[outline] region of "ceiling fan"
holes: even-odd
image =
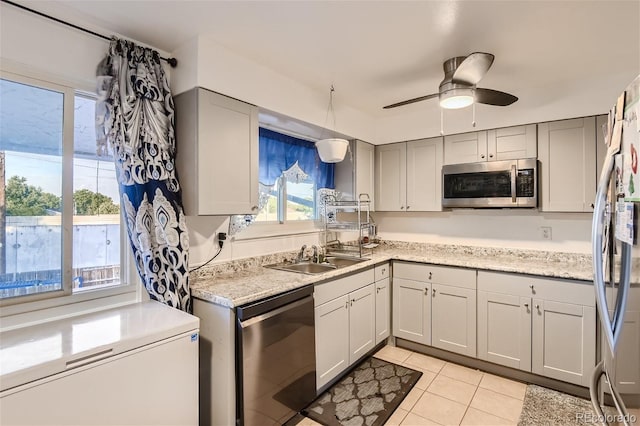
[[[475,52],[466,56],[454,57],[445,61],[443,65],[445,76],[439,86],[439,92],[403,101],[382,107],[386,109],[393,108],[438,97],[442,108],[449,109],[466,108],[474,102],[484,104],[499,106],[507,106],[517,101],[517,97],[511,94],[491,89],[481,88],[476,87],[477,83],[482,79],[491,66],[494,60],[494,54],[480,52]]]

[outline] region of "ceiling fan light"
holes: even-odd
[[[447,91],[440,94],[440,107],[447,109],[458,109],[466,107],[471,105],[474,101],[473,93],[472,89],[461,88],[463,89],[452,89]]]

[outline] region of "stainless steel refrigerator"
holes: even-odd
[[[594,283],[601,335],[601,360],[595,368],[590,387],[591,400],[601,423],[606,424],[612,420],[628,426],[632,420],[616,381],[616,364],[623,355],[620,343],[625,329],[625,315],[632,287],[638,285],[638,270],[634,275],[632,251],[638,240],[638,217],[640,202],[640,169],[638,165],[640,150],[640,126],[638,122],[640,111],[640,75],[623,92],[610,112],[607,121],[599,131],[603,131],[608,148],[598,186],[592,224],[592,240]],[[609,399],[604,397],[604,392],[609,393],[617,414],[602,408]]]

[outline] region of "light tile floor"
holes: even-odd
[[[454,425],[517,425],[522,408],[526,389],[526,384],[462,366],[401,348],[385,346],[375,354],[376,357],[420,371],[424,374],[385,424],[387,426]],[[319,424],[306,417],[298,426],[316,426]],[[639,415],[638,410],[632,410],[632,414]]]

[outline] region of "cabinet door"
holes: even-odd
[[[257,107],[201,88],[200,87],[176,96],[176,122],[177,166],[182,188],[185,214],[192,215],[256,214],[257,210],[258,192],[258,118]]]
[[[534,299],[533,305],[532,372],[556,379],[588,387],[595,362],[595,356],[596,350],[595,341],[596,319],[594,307],[555,302],[546,300]]]
[[[531,299],[512,295],[478,291],[478,358],[491,362],[526,371],[531,371]]]
[[[355,187],[355,200],[361,194],[365,193],[369,195],[371,200],[371,211],[375,210],[375,192],[374,187],[375,177],[374,173],[375,165],[375,154],[374,145],[358,140],[356,143],[356,152]]]
[[[596,189],[596,140],[595,117],[582,118],[538,124],[538,156],[541,166],[540,174],[541,202],[541,209],[545,211],[568,212],[592,212]]]
[[[432,283],[431,296],[432,315],[431,322],[432,328],[432,346],[476,358],[476,290]]]
[[[606,155],[608,147],[605,143],[604,137],[603,126],[607,123],[608,115],[601,115],[596,117],[596,182],[596,186],[600,179],[600,176]]]
[[[376,166],[375,174],[376,178],[375,197],[377,211],[403,211],[406,204],[406,143],[400,143],[396,144],[375,146]]]
[[[489,130],[487,133],[487,155],[489,161],[531,158],[537,158],[537,127],[534,123],[530,125],[518,126]]]
[[[406,181],[406,211],[442,211],[441,204],[442,178],[443,146],[442,137],[432,138],[408,142],[406,146],[407,170]]]
[[[393,319],[393,336],[424,344],[431,345],[431,296],[430,298],[431,286],[429,283],[393,277],[393,307],[392,311]]]
[[[374,284],[371,284],[349,294],[349,364],[353,364],[375,346],[375,305],[376,307]]]
[[[318,390],[330,381],[349,366],[349,299],[348,295],[344,295],[321,305],[315,308],[316,348],[316,383]]]
[[[444,137],[444,164],[452,164],[467,163],[487,161],[487,131],[474,132],[447,136]]]
[[[386,339],[390,334],[390,281],[388,277],[374,283],[376,293],[375,296],[376,305],[375,314],[375,343],[376,345]]]
[[[640,311],[626,311],[622,333],[615,360],[615,381],[617,385],[617,390],[622,393],[636,394],[640,394]]]

